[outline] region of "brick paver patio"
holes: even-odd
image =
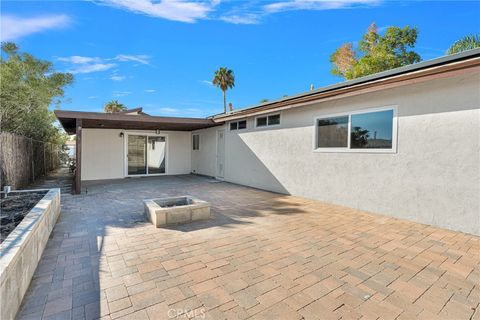
[[[18,317],[24,319],[167,319],[171,318],[226,319],[480,319],[480,269],[479,265],[480,239],[473,236],[295,197],[281,195],[193,176],[178,176],[125,180],[89,186],[88,194],[79,196],[64,196],[61,216],[44,253]],[[183,195],[187,194],[212,202],[215,217],[208,221],[164,229],[157,229],[143,221],[143,199],[168,195]]]

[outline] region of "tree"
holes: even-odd
[[[330,57],[330,61],[333,65],[331,70],[332,74],[340,76],[348,80],[415,63],[421,60],[420,56],[408,48],[413,48],[416,42],[418,31],[416,28],[411,28],[408,26],[401,28],[393,26],[388,28],[383,36],[379,34],[375,23],[372,23],[359,42],[357,50],[354,49],[352,43],[346,43],[341,45]]]
[[[258,102],[261,103],[265,103],[269,101],[270,100],[265,98],[263,99],[262,99]]]
[[[27,53],[20,53],[18,48],[13,42],[6,42],[1,44],[2,55],[0,59],[0,99],[1,103],[0,110],[0,130],[7,132],[11,132],[38,140],[56,143],[63,143],[67,140],[58,127],[54,124],[56,119],[49,107],[59,107],[64,95],[64,87],[73,83],[73,75],[69,73],[61,73],[55,71],[51,62],[41,60]]]
[[[232,70],[225,67],[220,67],[215,73],[212,82],[213,85],[220,88],[222,90],[223,94],[224,109],[224,113],[226,113],[226,91],[231,88],[233,88],[235,84],[235,80],[233,71]]]
[[[480,47],[480,35],[476,35],[472,34],[473,35],[468,35],[456,41],[451,45],[447,51],[447,54],[450,55],[468,50],[471,50]]]
[[[118,101],[119,100],[114,100],[107,102],[104,106],[104,112],[108,113],[112,113],[119,112],[125,110],[126,110],[126,106]]]

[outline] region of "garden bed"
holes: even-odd
[[[41,191],[19,192],[11,192],[7,194],[4,193],[0,193],[0,243],[2,243],[15,228],[38,202],[44,197],[47,192],[45,189]]]
[[[8,213],[4,214],[2,206],[2,219],[9,221],[8,232],[5,228],[5,237],[0,246],[0,296],[2,297],[0,307],[0,319],[14,319],[23,299],[50,235],[60,214],[60,189],[17,191],[8,194],[6,199],[1,200]],[[17,225],[12,230],[13,224]],[[2,230],[2,238],[4,237]]]

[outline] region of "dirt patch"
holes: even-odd
[[[38,202],[43,198],[47,191],[34,191],[30,192],[10,192],[6,198],[4,193],[0,193],[0,243],[4,241],[8,236],[23,219]]]

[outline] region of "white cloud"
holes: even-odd
[[[167,114],[171,114],[169,115],[175,114],[179,114],[182,110],[180,109],[168,107],[163,107],[158,109],[160,113]]]
[[[229,23],[236,24],[257,24],[259,23],[261,18],[261,14],[257,14],[249,13],[248,14],[238,15],[236,14],[224,16],[219,19],[221,20]]]
[[[1,15],[1,31],[0,35],[1,41],[9,41],[16,40],[34,33],[36,33],[52,29],[63,28],[69,26],[71,22],[71,18],[66,15],[63,14],[59,15],[47,15],[28,18],[25,18],[13,15]]]
[[[95,96],[89,96],[86,98],[91,99],[95,99],[99,97]]]
[[[100,62],[101,60],[100,58],[96,57],[92,57],[76,56],[73,56],[69,57],[60,57],[57,59],[58,61],[67,62],[75,64],[83,64],[95,62]]]
[[[113,81],[122,81],[126,79],[126,77],[125,76],[115,75],[117,74],[110,76],[110,79]]]
[[[148,65],[150,63],[149,58],[150,60],[150,56],[146,55],[131,55],[119,54],[114,58],[115,60],[123,62],[130,61],[138,62],[139,63]]]
[[[143,64],[149,64],[150,56],[146,55],[129,55],[119,54],[113,58],[109,58],[91,57],[75,55],[68,57],[57,57],[56,59],[59,61],[70,65],[68,72],[75,73],[73,74],[86,73],[99,72],[109,70],[118,65],[113,61],[124,62],[135,62]],[[117,73],[118,70],[115,70],[109,78],[114,81],[123,81],[128,77],[119,75]]]
[[[365,5],[373,5],[378,4],[381,0],[290,0],[288,1],[281,1],[268,4],[263,6],[263,9],[268,13],[273,13],[285,11],[300,10],[328,10],[348,8]]]
[[[132,92],[128,91],[115,91],[111,94],[115,97],[121,97],[126,96],[132,94]]]
[[[171,0],[162,0],[158,1],[144,0],[105,0],[101,1],[97,1],[96,3],[105,5],[155,17],[169,20],[192,23],[200,19],[206,18],[208,14],[219,2],[218,0],[212,1],[193,1]]]
[[[201,83],[211,86],[213,86],[212,81],[207,80],[203,80],[199,82],[201,82]]]
[[[95,72],[104,71],[108,70],[116,66],[116,64],[110,63],[96,63],[92,64],[84,64],[74,68],[68,71],[74,74],[82,74]]]
[[[154,93],[157,91],[154,89],[147,89],[145,90],[143,91],[145,92],[150,93]]]

